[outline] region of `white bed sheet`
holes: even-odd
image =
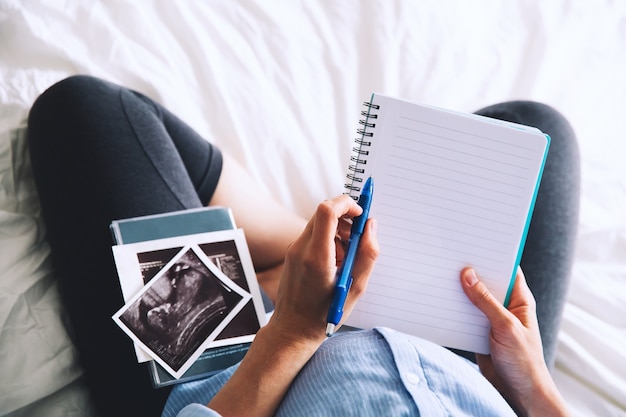
[[[24,120],[35,97],[52,83],[70,74],[87,73],[127,85],[161,101],[211,141],[240,160],[274,196],[307,217],[320,200],[340,193],[362,101],[375,91],[469,112],[491,103],[511,99],[533,99],[555,106],[570,119],[579,136],[582,161],[582,198],[578,248],[571,291],[566,305],[555,377],[575,416],[626,416],[626,220],[626,143],[623,126],[626,98],[626,3],[619,1],[554,0],[549,2],[476,0],[420,1],[335,1],[147,2],[31,1],[3,0],[0,4],[0,321],[0,415],[88,415],[88,401],[82,388],[75,353],[62,323],[56,287],[24,142]]]

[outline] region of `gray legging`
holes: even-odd
[[[123,303],[111,251],[112,240],[108,228],[110,220],[198,207],[208,204],[221,172],[222,160],[220,152],[166,109],[146,97],[119,86],[89,76],[75,76],[57,83],[40,96],[34,104],[29,117],[30,153],[48,238],[64,304],[95,406],[102,416],[143,415],[160,415],[169,388],[152,389],[145,367],[137,366],[131,342],[115,325],[110,317]],[[537,300],[539,320],[547,363],[553,364],[557,333],[571,267],[577,220],[579,171],[576,140],[570,126],[562,116],[550,107],[533,102],[510,102],[480,110],[480,114],[538,127],[553,138],[521,265]]]

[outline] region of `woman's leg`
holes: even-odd
[[[34,104],[29,117],[29,140],[32,163],[54,265],[76,345],[79,351],[95,405],[102,416],[141,415],[159,415],[168,394],[168,389],[153,389],[145,366],[138,365],[130,339],[114,324],[110,316],[124,304],[111,251],[112,240],[109,228],[110,220],[204,206],[211,199],[220,175],[222,164],[221,153],[171,114],[145,97],[110,83],[90,77],[79,76],[67,79],[51,87]]]
[[[551,137],[551,143],[529,230],[521,264],[529,285],[537,301],[537,314],[543,342],[545,359],[550,368],[554,365],[558,333],[569,282],[574,253],[577,231],[579,203],[580,167],[577,141],[573,129],[564,117],[551,107],[540,103],[525,101],[514,101],[489,106],[477,112],[482,115],[538,128]]]

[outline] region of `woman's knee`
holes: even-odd
[[[496,104],[486,107],[476,112],[478,114],[489,117],[534,127],[538,128],[548,134],[548,130],[552,130],[556,127],[569,133],[573,134],[573,130],[568,120],[556,109],[546,104],[540,102],[525,100],[518,100],[516,101],[509,101]]]
[[[579,157],[578,152],[578,146],[574,129],[565,116],[555,108],[546,104],[540,102],[525,100],[518,100],[499,103],[484,108],[476,112],[477,114],[497,119],[533,127],[537,128],[551,137],[550,153],[558,153],[563,157],[570,160],[572,164],[577,165]]]
[[[28,137],[31,154],[39,152],[44,154],[61,146],[75,146],[77,141],[81,141],[85,138],[83,133],[89,131],[88,126],[101,120],[102,112],[110,112],[119,100],[119,87],[107,81],[89,75],[76,75],[64,79],[56,83],[43,92],[34,102],[28,116]]]
[[[53,124],[72,123],[89,114],[95,106],[104,104],[116,91],[115,85],[101,79],[87,75],[75,75],[64,79],[51,86],[36,99],[31,108],[28,117],[29,130],[34,128],[36,130],[43,124],[47,126]]]

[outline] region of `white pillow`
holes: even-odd
[[[77,380],[83,372],[77,362],[77,352],[70,339],[62,320],[63,315],[58,290],[50,260],[50,249],[45,239],[45,232],[40,214],[40,208],[31,170],[27,144],[25,122],[21,122],[17,127],[0,126],[0,370],[0,416],[52,395]],[[71,392],[76,397],[69,403],[86,404],[84,389]]]

